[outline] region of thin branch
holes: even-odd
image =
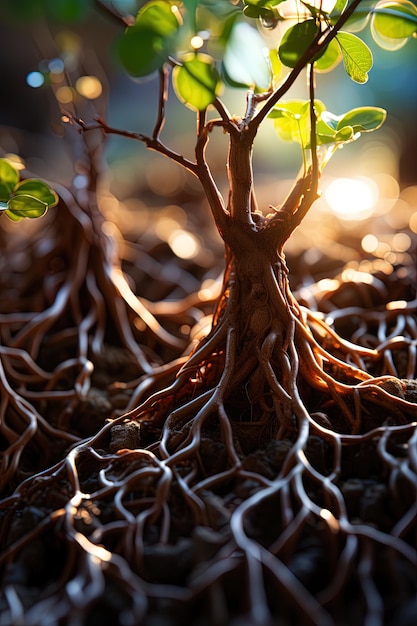
[[[267,219],[264,227],[269,228],[277,225],[280,227],[270,230],[271,235],[277,242],[278,247],[282,246],[291,234],[304,218],[310,208],[318,197],[317,188],[317,184],[313,180],[312,169],[310,168],[309,172],[298,178],[283,204],[277,209],[275,209],[275,214]]]
[[[363,0],[353,0],[352,3],[340,17],[334,26],[329,28],[329,32],[325,35],[319,32],[316,39],[300,58],[298,62],[286,79],[272,94],[261,109],[251,121],[249,125],[257,129],[261,123],[275,105],[287,92],[307,65],[312,62],[317,53],[324,48],[335,38],[339,31]]]
[[[294,230],[300,224],[313,204],[319,197],[317,190],[317,179],[315,180],[311,171],[304,179],[303,192],[299,205],[293,213],[290,222],[290,235]]]
[[[223,198],[214,180],[207,162],[205,154],[206,149],[209,139],[209,133],[215,125],[225,126],[223,120],[214,120],[204,125],[202,123],[205,118],[205,113],[200,112],[198,119],[198,127],[199,133],[195,149],[196,159],[196,176],[198,177],[207,197],[217,228],[222,236],[227,225],[228,215],[225,206]]]
[[[144,134],[115,128],[110,126],[102,118],[96,118],[96,122],[88,124],[79,118],[75,118],[66,112],[63,114],[69,118],[69,121],[76,124],[80,127],[80,132],[86,132],[91,130],[100,129],[106,134],[112,134],[136,140],[146,145],[146,147],[165,156],[180,165],[188,171],[199,177],[199,171],[196,163],[191,161],[182,155],[167,147],[157,138],[150,137]]]
[[[246,109],[244,117],[242,121],[245,126],[252,120],[256,113],[258,104],[263,101],[267,100],[271,96],[272,91],[257,94],[252,90],[248,90],[246,97]]]
[[[198,111],[197,116],[197,137],[200,137],[203,132],[206,125],[207,110],[206,109],[202,111]],[[207,129],[210,131],[211,129],[212,128]]]
[[[315,107],[315,84],[314,63],[310,63],[308,67],[309,94],[310,102],[310,144],[312,163],[312,182],[316,189],[318,188],[319,173],[317,149],[317,136],[316,132],[317,126],[317,113]]]
[[[299,225],[315,201],[318,197],[319,169],[318,165],[317,144],[317,116],[315,106],[315,85],[314,64],[313,62],[308,65],[308,78],[310,109],[310,144],[312,164],[309,172],[305,173],[304,177],[298,180],[289,196],[279,212],[282,215],[289,215],[288,226],[288,236]]]
[[[231,115],[222,101],[218,98],[217,97],[213,103],[213,105],[219,114],[221,118],[224,123],[226,128],[230,125],[232,121],[232,117]]]
[[[165,122],[165,107],[167,102],[168,96],[168,73],[167,69],[164,65],[159,71],[159,94],[158,109],[158,113],[153,133],[153,139],[157,141],[164,126]]]

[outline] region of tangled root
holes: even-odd
[[[282,329],[272,322],[254,353],[243,360],[235,327],[229,322],[227,298],[208,337],[197,344],[190,356],[158,364],[147,345],[138,352],[129,317],[129,298],[112,279],[112,271],[93,274],[80,245],[76,266],[66,277],[53,276],[49,305],[40,300],[35,316],[19,311],[2,313],[1,358],[3,469],[5,496],[0,504],[2,588],[0,624],[151,624],[162,618],[166,624],[361,624],[401,624],[414,614],[417,465],[416,304],[380,304],[376,309],[331,307],[332,294],[315,292],[315,306],[291,308],[294,331],[282,352]],[[108,315],[118,316],[118,342],[129,355],[126,382],[111,373],[116,347],[107,360],[97,347],[109,334]],[[46,368],[46,352],[54,344],[76,351]],[[113,394],[97,393],[100,366],[113,376]],[[100,418],[82,440],[81,405],[88,420],[101,401]],[[69,330],[58,322],[67,310],[73,315]],[[88,309],[79,300],[80,289],[87,293]],[[105,305],[117,293],[117,311]],[[54,462],[47,450],[54,445]]]

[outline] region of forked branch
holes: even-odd
[[[149,149],[159,153],[177,163],[188,171],[198,177],[198,171],[197,164],[163,144],[158,137],[154,138],[142,133],[134,132],[116,128],[109,126],[101,117],[96,117],[94,122],[87,123],[80,118],[76,118],[65,113],[71,122],[78,125],[81,133],[93,130],[100,129],[106,134],[112,134],[136,140],[144,144]]]

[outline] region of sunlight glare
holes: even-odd
[[[403,300],[398,300],[400,301],[391,301],[386,304],[386,309],[390,311],[390,310],[407,309],[407,308],[409,304],[407,301]]]
[[[328,524],[330,531],[336,533],[339,529],[339,525],[338,521],[332,513],[327,509],[322,508],[320,511],[320,517]]]
[[[339,178],[332,181],[328,186],[324,192],[324,196],[330,206],[336,215],[342,219],[348,221],[362,219],[370,216],[379,198],[378,188],[376,184],[373,180],[363,177],[355,178]]]

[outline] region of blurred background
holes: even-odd
[[[138,132],[151,132],[156,113],[158,87],[155,80],[135,81],[127,77],[116,61],[115,44],[123,31],[117,20],[93,8],[92,3],[76,1],[24,0],[16,3],[5,0],[0,11],[0,77],[3,93],[0,103],[0,155],[20,155],[29,170],[41,177],[67,185],[82,183],[83,169],[77,159],[77,130],[61,122],[66,111],[76,112],[88,122],[99,113],[111,126]],[[325,169],[321,186],[322,196],[288,245],[288,255],[294,259],[303,254],[303,263],[312,266],[325,254],[330,268],[332,257],[356,270],[392,271],[395,265],[416,268],[417,210],[417,39],[412,39],[396,51],[380,49],[367,37],[375,59],[368,84],[358,86],[349,79],[341,66],[331,73],[317,76],[317,95],[333,113],[340,114],[356,106],[376,105],[387,109],[388,119],[381,129],[338,151]],[[193,177],[160,156],[149,152],[138,142],[113,136],[106,139],[105,156],[107,175],[102,191],[100,208],[116,221],[123,232],[139,231],[153,235],[167,242],[175,255],[196,261],[209,267],[222,252],[222,246],[214,229],[198,183]],[[281,204],[301,165],[300,149],[281,141],[274,132],[272,121],[267,120],[263,126],[255,144],[254,167],[259,207],[268,213],[268,206]],[[195,116],[170,94],[164,140],[177,151],[193,159]],[[221,189],[226,190],[226,138],[217,130],[209,146],[209,158]],[[222,96],[231,112],[243,116],[245,105],[245,90],[227,90]],[[288,97],[307,98],[305,82],[301,78]],[[110,4],[114,10],[133,11],[138,3],[122,0]]]

